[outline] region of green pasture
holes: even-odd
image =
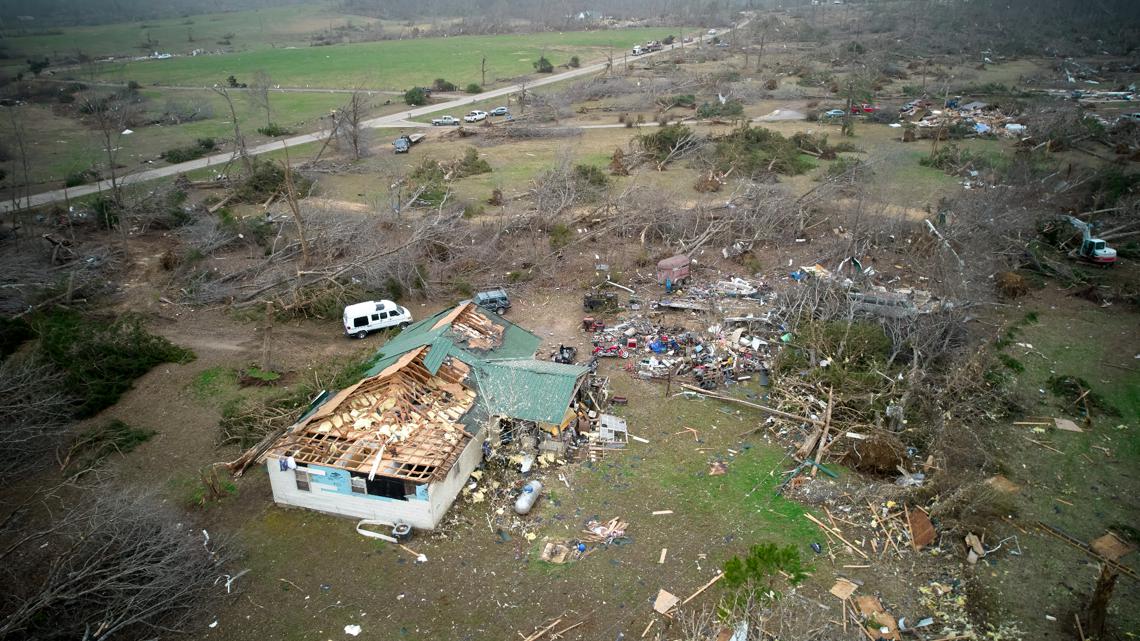
[[[430,85],[434,79],[443,77],[461,87],[471,82],[482,83],[481,63],[486,56],[486,84],[491,86],[533,71],[532,62],[545,54],[557,68],[576,54],[586,64],[600,60],[610,48],[617,55],[637,42],[663,37],[673,30],[666,28],[639,28],[622,30],[412,39],[331,46],[263,49],[229,54],[105,64],[95,70],[95,78],[110,81],[134,80],[145,85],[157,84],[210,86],[224,82],[231,74],[240,82],[249,82],[257,71],[266,71],[276,84],[293,87],[328,88],[363,88],[399,90],[418,85]]]

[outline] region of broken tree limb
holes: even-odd
[[[523,640],[525,641],[536,641],[559,624],[563,620],[559,618],[554,621],[554,622],[542,629]]]
[[[964,261],[945,238],[928,219],[924,219],[925,224],[927,225],[928,229],[943,245],[946,248],[953,254],[957,261],[960,268],[964,267]]]
[[[724,573],[720,572],[712,579],[680,603],[680,606],[684,606],[709,588],[724,577]]]
[[[832,414],[833,404],[833,388],[829,388],[827,405],[824,418],[824,423],[822,427],[822,432],[819,438],[819,444],[815,458],[817,465],[812,467],[811,474],[813,478],[817,476],[818,468],[827,439]]]
[[[784,419],[809,423],[814,425],[823,426],[823,421],[795,415],[772,408],[739,399],[710,392],[689,384],[681,384],[682,388],[695,393],[728,402],[732,402],[764,412]],[[755,429],[745,433],[746,434],[756,430]]]
[[[559,638],[564,634],[569,631],[584,624],[586,620],[584,620],[570,626],[556,632],[551,635],[551,639],[555,639]]]
[[[835,529],[823,523],[807,512],[803,515],[827,533],[835,537],[846,545],[852,550],[864,558],[869,560],[869,557],[860,549],[848,541]]]

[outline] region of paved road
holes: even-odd
[[[453,110],[464,106],[517,92],[525,86],[527,90],[574,78],[604,72],[607,62],[600,62],[561,73],[514,84],[497,89],[444,102],[425,106],[368,120],[361,124],[369,128],[394,128],[431,126],[423,123],[411,122],[411,118],[446,110]],[[120,185],[130,185],[206,168],[226,165],[234,160],[233,152],[213,155],[191,161],[125,175],[119,179]],[[109,179],[70,188],[38,193],[22,199],[15,206],[19,209],[31,208],[106,191],[112,187]],[[258,155],[324,140],[330,134],[326,129],[318,132],[286,138],[247,148],[247,154]],[[0,201],[0,213],[9,211],[14,207],[11,200]],[[671,52],[672,48],[666,48],[661,51],[643,54],[639,59]],[[711,36],[701,36],[701,40],[709,40]],[[748,22],[742,22],[737,28],[745,26]],[[724,30],[718,35],[723,35],[729,31]]]

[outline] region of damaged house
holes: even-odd
[[[547,446],[557,446],[564,434],[575,429],[585,413],[581,401],[588,368],[534,359],[541,339],[469,301],[411,325],[380,348],[373,366],[359,382],[336,393],[323,396],[265,452],[262,459],[267,465],[275,503],[352,517],[407,524],[420,529],[432,529],[440,522],[470,475],[483,459],[484,442],[490,437],[505,438],[518,423],[541,435]]]

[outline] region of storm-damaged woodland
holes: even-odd
[[[1127,3],[804,3],[789,7],[657,3],[651,15],[621,2],[570,8],[352,3],[235,7],[213,45],[216,18],[156,6],[146,18],[144,55],[107,48],[104,61],[48,52],[52,36],[83,33],[34,11],[3,28],[0,263],[0,443],[8,457],[0,516],[0,556],[9,575],[0,605],[0,638],[253,638],[325,635],[385,638],[554,639],[1126,639],[1137,628],[1138,310],[1140,238],[1140,64],[1136,8]],[[371,55],[394,61],[373,73],[354,65]],[[452,47],[469,47],[461,62],[441,62]]]

